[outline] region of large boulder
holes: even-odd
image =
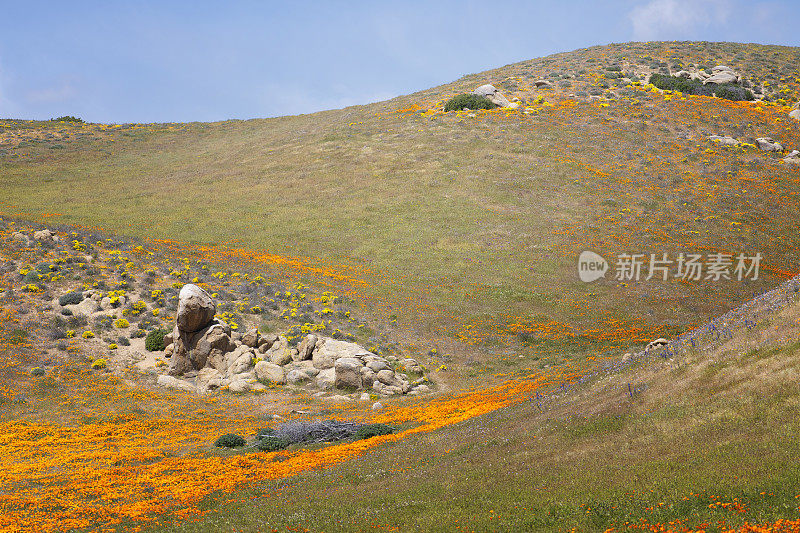
[[[219,319],[215,319],[201,330],[187,333],[180,330],[177,323],[172,332],[173,347],[168,374],[173,375],[179,375],[190,370],[200,370],[206,366],[210,366],[224,372],[227,368],[224,357],[236,347],[230,337],[231,333],[230,326]]]
[[[495,104],[501,107],[507,107],[511,106],[511,102],[504,96],[491,84],[486,84],[479,87],[473,91],[473,94],[486,97]]]
[[[277,384],[282,384],[286,383],[286,376],[283,368],[276,364],[265,361],[259,361],[255,366],[255,372],[257,379]]]
[[[800,121],[800,109],[794,109],[789,113],[789,117],[795,120]]]
[[[295,361],[304,361],[310,359],[317,342],[317,336],[313,334],[308,334],[300,343],[297,349],[298,353],[292,356]]]
[[[49,229],[45,229],[38,231],[34,232],[33,236],[36,241],[49,243],[53,243],[58,241],[58,237],[53,234]]]
[[[336,359],[335,366],[335,387],[346,389],[358,389],[362,388],[362,382],[361,369],[364,365],[358,358],[346,357]]]
[[[179,330],[186,333],[199,331],[208,325],[214,317],[216,312],[216,307],[212,298],[207,292],[197,285],[191,284],[186,284],[180,291],[176,319]]]
[[[712,68],[712,75],[702,81],[705,84],[725,84],[730,83],[734,84],[739,82],[740,78],[739,74],[729,67],[722,65]]]
[[[337,359],[345,357],[349,357],[376,356],[358,344],[329,338],[325,338],[323,344],[318,346],[315,350],[312,357],[313,367],[320,369],[326,369],[333,368]]]

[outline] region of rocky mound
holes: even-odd
[[[204,391],[226,388],[234,392],[244,392],[264,389],[267,384],[279,385],[288,384],[326,391],[333,388],[349,392],[369,390],[382,396],[425,393],[430,391],[421,365],[414,359],[398,359],[392,356],[381,357],[355,343],[307,333],[296,345],[292,345],[286,337],[272,334],[263,335],[255,328],[242,334],[235,332],[223,321],[215,317],[215,306],[212,296],[197,285],[187,284],[180,291],[176,322],[172,333],[165,337],[166,346],[164,354],[170,361],[166,376],[159,377],[159,383],[166,386]]]

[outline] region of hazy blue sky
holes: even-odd
[[[800,0],[720,0],[500,1],[404,2],[202,1],[70,1],[0,0],[0,117],[45,119],[69,113],[93,122],[135,122],[204,121],[297,114],[381,100],[455,80],[460,76],[539,56],[599,44],[637,40],[706,40],[798,45],[797,22],[800,18]]]

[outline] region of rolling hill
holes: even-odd
[[[69,440],[69,464],[82,464],[82,431],[126,435],[132,446],[148,451],[148,480],[144,474],[118,490],[140,495],[144,487],[171,491],[179,523],[154,525],[154,530],[201,531],[222,527],[258,531],[263,523],[315,531],[390,529],[433,531],[461,523],[464,530],[603,529],[630,525],[710,530],[797,517],[796,419],[796,306],[792,292],[783,306],[735,328],[715,330],[672,355],[606,367],[658,337],[676,338],[779,285],[800,272],[798,225],[800,167],[758,147],[756,138],[773,137],[787,151],[800,148],[800,125],[787,115],[800,97],[800,48],[738,43],[659,42],[609,44],[512,64],[389,101],[306,115],[211,123],[109,125],[0,119],[0,216],[25,224],[43,224],[55,230],[133,240],[181,265],[201,261],[229,270],[346,294],[377,336],[441,370],[435,377],[443,391],[434,403],[402,404],[384,416],[313,404],[313,412],[358,416],[402,424],[403,433],[365,445],[258,456],[209,457],[205,439],[236,419],[236,428],[253,429],[251,405],[235,396],[217,404],[173,396],[179,415],[162,406],[164,397],[82,374],[79,365],[63,372],[56,383],[24,379],[31,403],[4,414],[8,432],[30,445],[51,430]],[[624,254],[675,259],[681,254],[762,256],[759,275],[617,279],[614,261]],[[743,102],[660,90],[647,83],[650,75],[709,69],[717,65],[733,67],[759,98]],[[490,82],[520,107],[443,113],[446,99]],[[588,284],[578,278],[577,257],[588,249],[610,261],[610,272]],[[109,484],[127,455],[86,458],[110,464],[97,475]],[[96,521],[99,528],[123,516],[136,522],[138,509],[113,508]],[[166,441],[178,420],[183,444],[164,449],[148,439]],[[569,392],[550,394],[580,375],[592,375]],[[732,136],[742,143],[730,147],[709,141],[711,135]],[[64,396],[83,398],[91,407],[61,402]],[[8,341],[0,347],[11,356],[20,349]],[[55,426],[35,425],[44,412]],[[339,465],[309,473],[323,461]]]

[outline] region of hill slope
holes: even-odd
[[[516,355],[497,361],[497,347],[510,346],[515,353],[534,355],[574,351],[572,341],[604,348],[680,332],[775,284],[798,270],[796,211],[798,170],[756,149],[733,150],[708,144],[707,134],[729,134],[745,140],[773,136],[788,149],[800,148],[797,124],[786,118],[787,105],[797,98],[797,48],[725,43],[633,43],[598,47],[536,59],[465,77],[454,83],[382,103],[293,117],[203,124],[101,126],[3,121],[0,161],[1,209],[8,215],[101,226],[124,233],[194,243],[238,243],[241,247],[359,268],[374,310],[387,323],[397,314],[396,337],[456,353],[456,360],[486,362],[485,371],[520,367]],[[587,286],[577,280],[575,260],[587,248],[609,257],[623,253],[747,253],[764,255],[761,279],[748,283],[724,280],[615,282],[611,277]],[[621,84],[618,73],[639,79],[648,73],[721,64],[731,65],[774,102],[738,103],[704,97],[677,97]],[[510,96],[531,102],[530,114],[499,110],[474,114],[436,112],[439,101],[485,82],[493,82]],[[530,83],[543,76],[555,81],[555,89],[537,90]],[[611,98],[590,101],[591,93]]]
[[[672,346],[669,352],[653,351],[621,365],[616,361],[574,389],[551,396],[533,395],[521,402],[434,432],[415,435],[329,469],[304,473],[288,480],[257,484],[232,494],[219,492],[203,502],[206,515],[197,521],[155,526],[146,531],[193,532],[233,526],[237,531],[256,531],[265,526],[310,531],[569,531],[643,530],[654,531],[793,531],[800,526],[800,470],[797,466],[800,362],[798,278],[791,283],[726,319],[742,325],[723,339],[699,343],[696,350]]]

